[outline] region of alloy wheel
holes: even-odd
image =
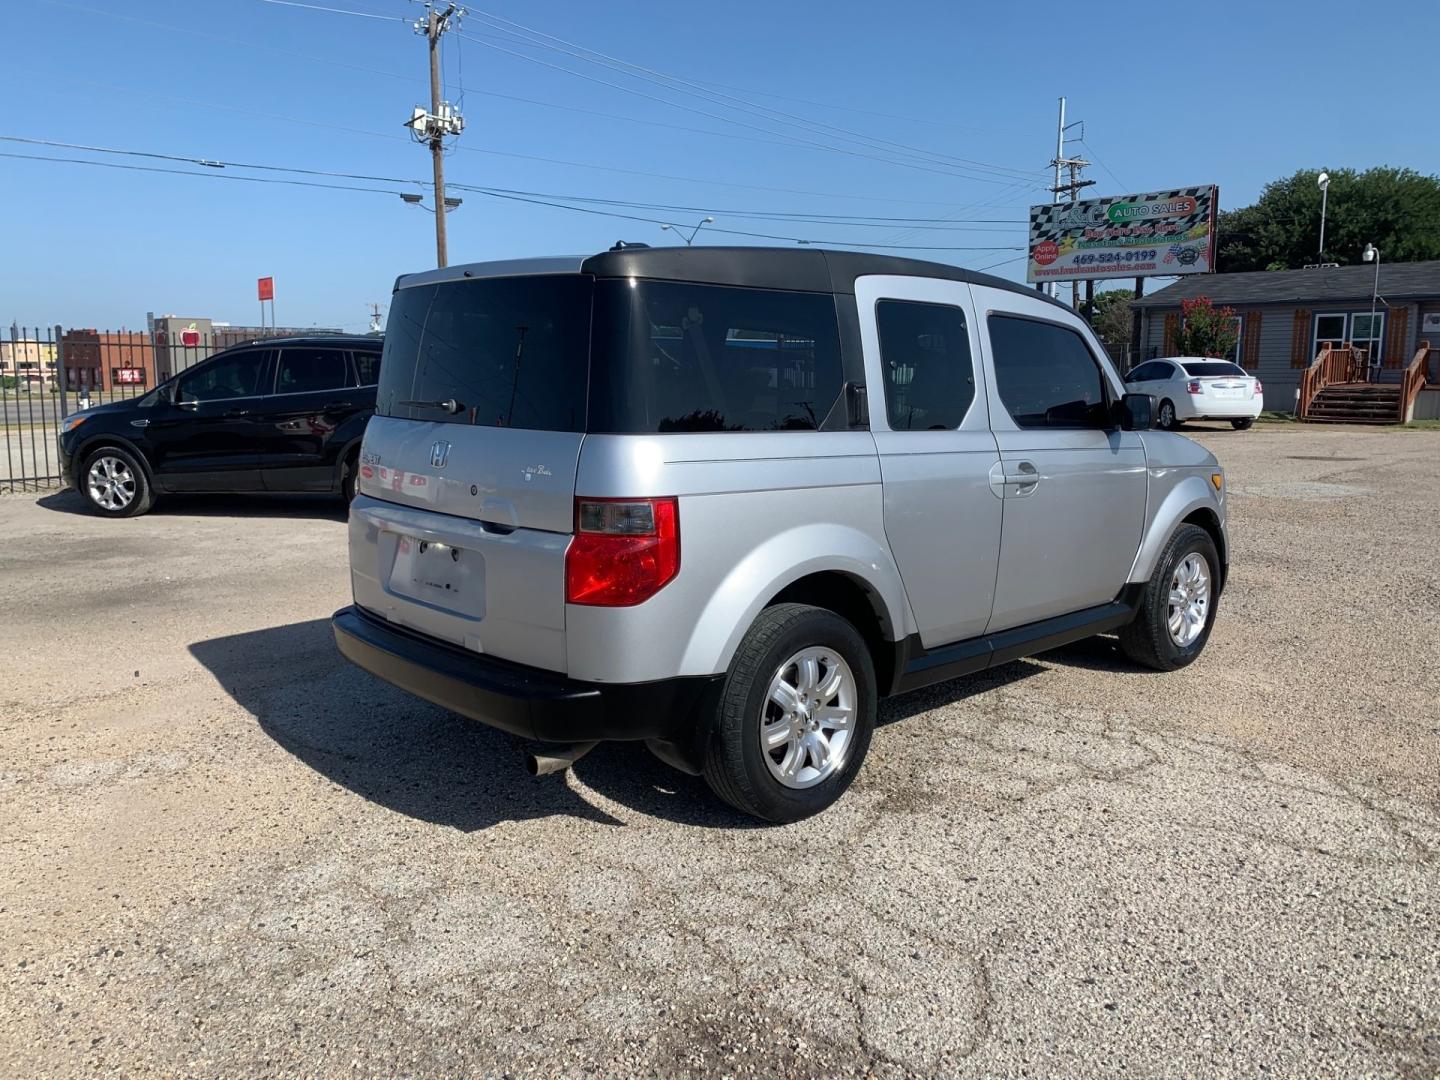
[[[1194,643],[1204,629],[1209,613],[1211,577],[1208,562],[1199,552],[1189,552],[1173,572],[1169,596],[1167,625],[1170,636],[1175,645],[1185,648]]]
[[[95,459],[88,470],[87,479],[88,494],[95,504],[108,511],[114,512],[126,509],[135,498],[138,488],[136,479],[127,462],[116,456],[104,455]]]
[[[785,787],[800,789],[814,787],[844,768],[852,744],[858,699],[856,679],[847,662],[833,649],[810,646],[797,652],[779,666],[772,677],[761,712],[759,734],[761,752],[773,777]]]

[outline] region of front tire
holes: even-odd
[[[1119,632],[1120,647],[1133,662],[1158,670],[1171,671],[1191,664],[1202,652],[1213,626],[1221,582],[1221,564],[1214,541],[1207,531],[1193,524],[1182,524],[1170,539],[1143,591],[1135,620]]]
[[[132,453],[118,447],[100,447],[86,458],[78,477],[78,490],[93,511],[103,516],[115,518],[137,516],[148,511],[154,503],[154,492],[144,468]]]
[[[717,795],[736,809],[769,822],[786,823],[807,818],[829,807],[846,791],[864,759],[874,729],[878,694],[873,663],[865,642],[852,624],[829,610],[802,604],[780,604],[762,611],[740,644],[725,680],[704,767],[704,777]]]
[[[1254,418],[1242,418],[1240,419],[1235,419],[1231,421],[1233,428],[1238,431],[1248,430],[1254,425]]]
[[[1160,430],[1174,431],[1179,425],[1174,406],[1170,399],[1162,401],[1157,412],[1156,425]]]

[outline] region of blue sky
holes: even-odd
[[[1427,125],[1410,44],[1440,40],[1440,4],[1216,3],[1059,16],[1022,4],[731,1],[722,5],[484,0],[445,43],[445,75],[468,123],[446,165],[450,181],[557,196],[697,207],[699,212],[613,208],[642,217],[694,222],[708,209],[718,227],[835,242],[1020,248],[1026,205],[1045,200],[1058,95],[1068,96],[1070,118],[1083,120],[1094,195],[1218,182],[1224,208],[1250,203],[1265,182],[1303,167],[1399,165],[1440,173],[1440,143]],[[424,44],[405,24],[421,7],[403,0],[313,0],[324,5],[397,17],[392,22],[244,0],[7,0],[13,42],[0,69],[1,134],[199,158],[428,181],[429,158],[400,125],[429,94]],[[313,177],[312,182],[383,188],[381,193],[248,183],[218,176],[291,176],[0,142],[0,152],[203,172],[202,178],[0,157],[0,203],[6,210],[0,322],[141,327],[147,311],[254,323],[256,276],[274,274],[280,324],[364,327],[368,302],[385,303],[396,275],[434,265],[432,219],[393,193],[416,185]],[[465,204],[449,217],[451,261],[596,251],[619,239],[674,243],[658,226],[458,191]],[[557,51],[494,16],[707,88],[708,100]],[[917,230],[744,217],[751,213],[966,219],[963,228]],[[898,252],[1023,276],[1018,250],[916,251]],[[764,242],[712,233],[709,242]]]

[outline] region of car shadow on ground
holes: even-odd
[[[625,824],[604,807],[607,800],[648,815],[698,827],[747,828],[760,824],[720,803],[702,780],[667,767],[638,743],[602,744],[573,766],[580,785],[573,787],[562,773],[532,778],[524,768],[524,755],[533,744],[435,707],[396,689],[345,661],[337,651],[328,620],[314,620],[193,643],[189,650],[236,702],[255,716],[262,730],[281,747],[324,777],[374,803],[413,818],[466,831],[482,830],[503,821],[567,815],[613,825]]]
[[[302,494],[257,493],[253,494],[220,494],[166,495],[158,498],[148,515],[162,517],[258,517],[345,521],[348,513],[345,504],[335,496]],[[73,489],[66,489],[38,498],[37,505],[54,512],[96,517],[102,517],[91,509],[85,498]]]
[[[524,754],[535,745],[413,698],[345,661],[337,651],[328,620],[321,619],[220,637],[192,644],[189,651],[276,744],[327,779],[373,803],[412,818],[465,831],[482,830],[500,822],[566,815],[606,824],[625,824],[603,805],[608,801],[647,815],[694,827],[730,829],[753,828],[763,824],[731,809],[710,792],[703,779],[684,774],[657,760],[639,743],[604,743],[573,766],[579,789],[560,774],[532,778],[524,768]],[[1041,674],[1046,664],[1022,660],[881,702],[878,724],[887,725]],[[1083,643],[1047,654],[1045,659],[1088,666],[1113,663],[1104,647]]]

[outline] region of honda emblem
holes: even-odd
[[[430,462],[433,468],[443,468],[446,464],[451,446],[449,442],[441,440],[435,442],[432,446]]]

